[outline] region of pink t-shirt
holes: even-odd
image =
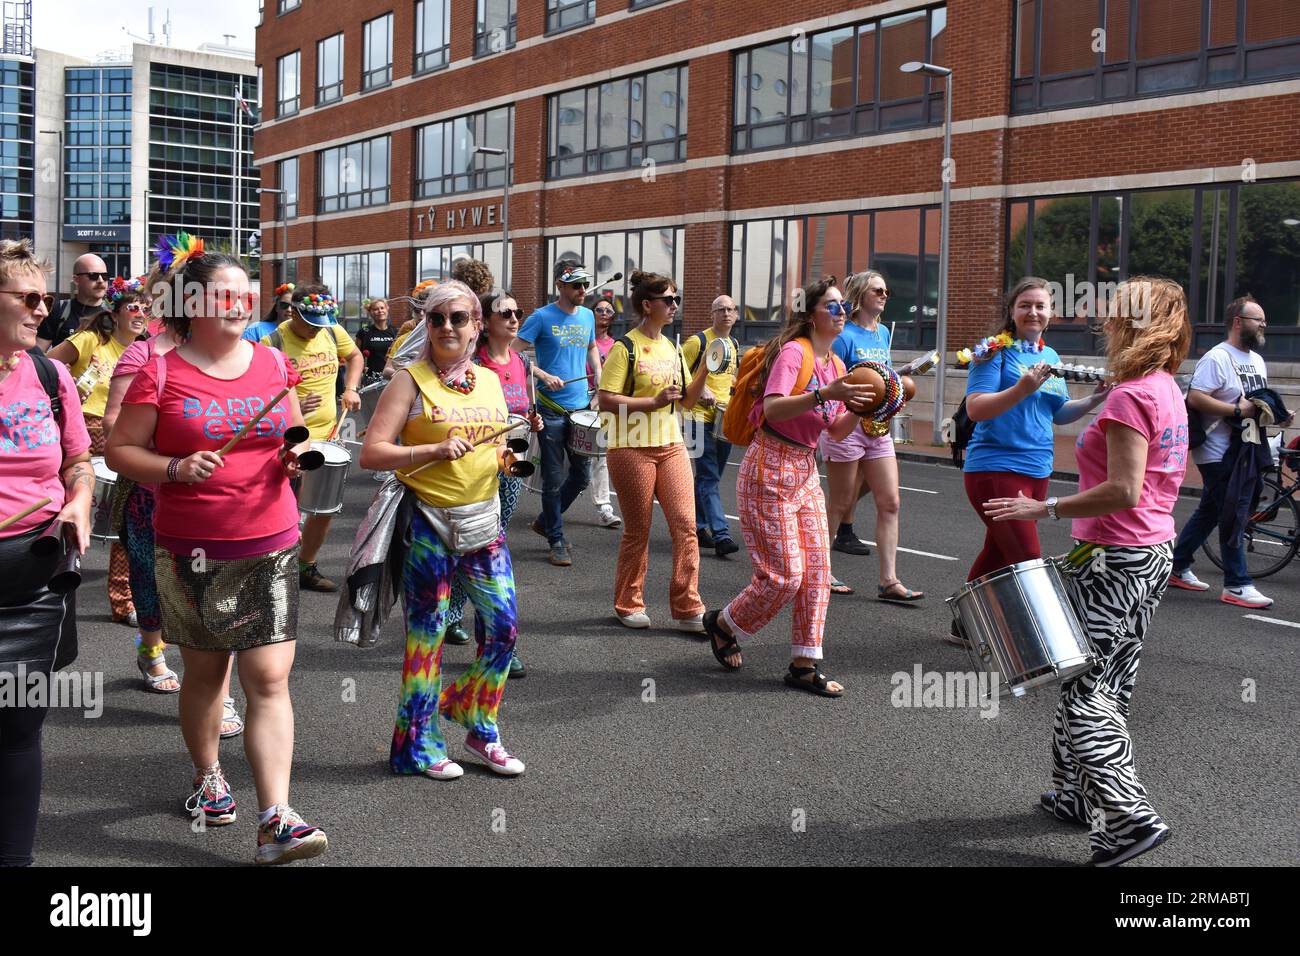
[[[61,476],[63,461],[89,451],[90,441],[74,382],[66,366],[56,360],[64,426],[62,431],[53,417],[48,396],[40,381],[32,357],[23,352],[17,367],[0,384],[0,521],[44,498],[51,498],[50,504],[0,532],[0,536],[9,537],[28,533],[55,517],[65,504],[65,488]]]
[[[762,413],[762,399],[769,395],[788,396],[793,392],[803,363],[804,349],[798,341],[790,341],[783,346],[770,372],[762,395],[751,411],[750,422],[758,426]],[[814,408],[788,421],[767,423],[776,431],[792,441],[810,448],[815,448],[821,435],[837,417],[845,411],[845,406],[839,401],[828,401],[822,409]],[[814,361],[813,374],[804,390],[805,393],[827,386],[845,373],[838,358],[832,353],[825,362]]]
[[[289,547],[297,538],[298,511],[294,495],[278,457],[290,419],[287,399],[281,402],[225,456],[225,464],[206,481],[197,483],[167,482],[159,486],[155,523],[158,544],[180,554],[196,541],[215,544],[208,556],[218,559],[256,556]],[[201,450],[217,451],[287,385],[297,385],[297,373],[280,364],[269,347],[256,345],[249,369],[239,379],[225,380],[206,375],[174,351],[152,358],[141,367],[124,398],[124,404],[148,404],[160,409],[154,439],[158,455],[183,458]],[[160,361],[166,364],[160,404],[157,385]]]
[[[154,348],[156,337],[137,341],[130,344],[120,357],[112,372],[112,378],[137,374],[140,370],[155,354]]]
[[[1139,379],[1120,383],[1113,388],[1096,418],[1076,441],[1076,456],[1080,474],[1079,491],[1084,492],[1108,479],[1105,423],[1116,422],[1138,431],[1148,442],[1147,464],[1138,506],[1110,515],[1072,520],[1072,535],[1077,540],[1103,545],[1148,546],[1170,541],[1177,535],[1173,513],[1188,458],[1188,424],[1183,397],[1173,377],[1165,372],[1157,372]]]
[[[476,356],[478,362],[481,366],[494,372],[500,380],[509,413],[519,415],[526,414],[530,405],[526,366],[523,356],[512,350],[506,363],[500,364],[492,361],[485,347],[479,349]]]
[[[610,350],[617,340],[608,334],[603,337],[596,337],[595,343],[601,357],[602,365],[607,358]],[[589,365],[589,372],[588,376],[589,384],[589,388],[594,389],[598,388],[598,382],[596,378],[594,370],[591,370]]]

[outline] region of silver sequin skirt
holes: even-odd
[[[257,557],[226,560],[207,559],[197,567],[194,558],[178,556],[161,547],[155,547],[156,581],[162,615],[162,631],[164,642],[194,649],[224,652],[243,650],[296,639],[299,604],[298,544],[290,548]]]

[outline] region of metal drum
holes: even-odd
[[[712,427],[712,434],[715,441],[727,442],[723,428],[723,422],[728,403],[722,402],[717,402],[715,406],[715,415]]]
[[[890,421],[890,434],[894,444],[911,444],[911,414],[896,414]]]
[[[1000,695],[1023,696],[1027,690],[1071,678],[1094,667],[1095,658],[1084,622],[1085,618],[1071,581],[1058,560],[1049,558],[1017,563],[971,581],[947,601],[962,632],[968,640],[973,666],[999,676]]]
[[[298,510],[308,514],[334,514],[342,509],[347,476],[352,457],[341,443],[315,440],[310,445],[311,449],[321,452],[325,458],[325,462],[320,468],[302,473],[298,496]]]
[[[91,463],[95,478],[95,484],[91,506],[91,529],[90,536],[95,539],[108,540],[117,538],[111,533],[113,497],[118,474],[109,468],[104,457],[91,457]]]
[[[707,347],[705,359],[707,368],[710,373],[718,373],[728,370],[733,366],[735,359],[735,353],[729,338],[717,338]]]
[[[568,414],[570,424],[568,444],[569,450],[578,455],[589,457],[603,457],[606,453],[605,439],[602,433],[601,413],[590,409],[579,409]]]
[[[524,459],[534,465],[534,473],[525,478],[523,487],[528,491],[540,495],[543,490],[543,484],[541,454],[539,433],[531,431],[528,435],[529,448]]]
[[[510,413],[507,417],[507,423],[513,423],[515,427],[501,435],[498,440],[505,441],[520,439],[531,442],[531,426],[528,417]]]
[[[361,408],[350,417],[355,424],[355,430],[354,435],[359,438],[368,427],[387,382],[381,379],[367,384],[360,389],[359,393]]]

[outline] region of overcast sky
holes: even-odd
[[[211,2],[196,0],[35,0],[33,6],[34,46],[92,59],[99,52],[127,47],[134,41],[122,28],[141,38],[148,38],[148,7],[154,6],[154,28],[157,43],[163,44],[162,25],[169,11],[172,25],[171,46],[192,49],[205,42],[224,43],[223,33],[232,33],[232,45],[253,48],[259,0],[218,0]]]

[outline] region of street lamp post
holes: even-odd
[[[475,148],[475,153],[498,156],[503,156],[505,161],[502,214],[502,228],[503,244],[501,277],[500,286],[504,289],[509,289],[509,195],[511,168],[509,148],[501,148],[481,146]]]
[[[942,183],[940,271],[936,331],[936,347],[940,357],[936,372],[932,441],[936,446],[943,443],[944,398],[945,392],[945,369],[947,350],[947,321],[950,219],[951,143],[952,113],[952,69],[920,61],[909,61],[899,68],[904,73],[921,73],[929,77],[945,79],[945,106]]]
[[[286,283],[288,279],[287,216],[287,212],[284,201],[278,201],[280,208],[278,212],[281,219],[282,227],[281,256],[281,283]],[[282,188],[259,187],[257,192],[283,196],[286,191]]]
[[[57,202],[55,218],[55,279],[56,295],[62,292],[61,279],[63,206],[63,189],[64,185],[63,164],[64,159],[63,140],[63,130],[41,130],[41,134],[57,135],[58,139],[57,173],[58,177]]]

